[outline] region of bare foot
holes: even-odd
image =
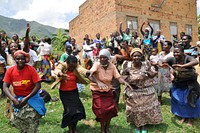
[[[56,98],[52,98],[51,101],[54,102],[58,101],[60,99]]]
[[[184,121],[185,123],[185,118],[181,118],[183,119],[179,120],[178,124],[179,122],[179,124],[183,124]]]
[[[187,121],[187,125],[189,126],[193,126],[192,121],[193,120],[189,119]]]
[[[101,131],[101,133],[107,133],[105,131]]]
[[[78,129],[77,131],[76,129],[74,133],[79,133]]]
[[[108,127],[106,130],[106,133],[110,133],[110,131]]]
[[[69,130],[68,133],[73,133],[73,131],[71,130]]]

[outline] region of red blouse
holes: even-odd
[[[76,82],[77,78],[74,74],[74,72],[69,72],[69,70],[66,74],[70,76],[70,79],[68,80],[64,80],[66,79],[61,80],[60,89],[60,90],[65,91],[71,91],[77,89],[77,87]]]

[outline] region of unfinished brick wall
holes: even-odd
[[[194,45],[198,38],[198,34],[197,29],[198,31],[197,20],[197,13],[196,0],[166,0],[160,9],[158,8],[152,7],[152,5],[159,4],[164,0],[88,0],[80,6],[79,11],[79,15],[70,22],[69,27],[69,32],[70,36],[75,37],[79,45],[83,42],[83,38],[85,34],[89,34],[90,38],[94,39],[97,32],[101,34],[101,38],[108,37],[110,33],[120,29],[119,28],[119,23],[123,21],[123,29],[125,29],[127,25],[126,24],[126,20],[127,16],[132,16],[137,17],[138,21],[138,28],[140,28],[143,22],[149,20],[160,20],[160,29],[162,30],[162,34],[170,41],[170,22],[174,22],[177,23],[178,29],[178,33],[184,31],[187,24],[192,26],[192,33]]]

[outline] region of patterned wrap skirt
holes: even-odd
[[[118,112],[116,104],[116,102],[113,97],[113,94],[111,90],[107,91],[109,92],[102,92],[96,91],[92,91],[92,99],[93,97],[92,109],[94,113],[96,116],[96,121],[101,122],[105,122],[116,116],[117,116],[117,112]]]
[[[41,81],[47,82],[51,82],[53,79],[51,74],[51,70],[50,59],[49,55],[46,55],[42,56],[42,61],[40,63],[39,75],[41,79]]]
[[[32,107],[27,104],[26,105],[17,111],[15,111],[13,112],[14,116],[14,121],[13,119],[12,123],[16,128],[20,129],[20,132],[23,133],[36,133],[38,132],[39,120],[41,117],[42,116],[38,114]]]
[[[130,123],[134,124],[137,127],[143,126],[149,124],[160,124],[162,121],[162,115],[160,109],[160,105],[155,94],[155,89],[152,87],[147,87],[149,88],[137,89],[131,89],[127,90],[128,95],[129,95],[126,99],[126,112],[127,122]]]

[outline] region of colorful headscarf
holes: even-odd
[[[111,59],[111,55],[109,51],[106,49],[102,49],[99,54],[100,57],[101,55],[105,56],[110,60]]]
[[[14,53],[14,57],[15,59],[17,55],[22,54],[27,58],[25,60],[27,64],[30,60],[30,54],[25,52],[22,50],[18,50]]]
[[[142,54],[143,56],[143,53],[141,49],[139,48],[133,48],[130,54],[130,57],[132,57],[135,52],[138,52]]]
[[[147,27],[145,28],[145,32],[146,30],[149,31],[151,30],[149,29],[151,28]]]

